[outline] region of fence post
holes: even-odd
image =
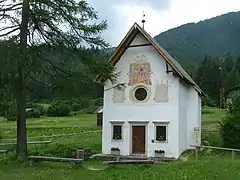
[[[196,147],[195,150],[195,158],[197,161],[198,157],[198,147]]]
[[[234,156],[235,154],[234,150],[232,150],[232,160],[234,160]]]
[[[95,147],[95,142],[96,134],[98,133],[94,132],[96,133],[93,133],[93,147]]]

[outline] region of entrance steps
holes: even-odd
[[[103,160],[103,163],[106,164],[149,164],[160,163],[164,163],[175,160],[175,159],[170,158],[148,157],[142,155],[138,155],[122,156],[115,156],[99,154],[97,155],[93,155],[95,156],[90,158],[99,159]]]
[[[136,156],[120,156],[115,159],[117,160],[111,161],[105,161],[102,163],[107,164],[153,164],[154,162],[154,161],[146,157]]]
[[[152,160],[124,160],[122,159],[118,161],[104,161],[103,164],[154,164],[154,161]]]

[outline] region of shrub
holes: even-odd
[[[9,121],[16,121],[17,117],[17,110],[16,103],[14,102],[9,102],[9,103],[6,108],[6,111],[4,113],[4,117]]]
[[[213,114],[214,112],[210,109],[205,109],[207,108],[203,109],[202,110],[202,114]]]
[[[0,133],[0,143],[3,138],[3,134],[1,130]]]
[[[35,147],[31,148],[29,153],[32,155],[37,156],[54,156],[68,158],[73,158],[73,147],[72,147],[67,144],[59,144],[57,143],[52,146],[48,148],[43,148],[45,149]]]
[[[47,111],[44,107],[44,106],[38,104],[34,104],[33,107],[33,109],[39,113],[39,114],[43,116],[44,114],[45,116]]]
[[[219,131],[202,131],[201,133],[201,137],[202,145],[211,146],[215,146],[222,147],[223,145],[223,141]]]
[[[81,108],[85,108],[90,106],[90,104],[91,104],[89,99],[85,99],[81,98],[76,101],[79,103],[79,104]]]
[[[103,99],[101,98],[96,99],[92,99],[86,98],[87,99],[82,98],[78,98],[78,99],[71,100],[67,102],[66,103],[70,105],[72,111],[76,111],[74,112],[81,110],[86,113],[92,113],[98,108],[100,107],[98,106],[102,106],[103,102]]]
[[[38,110],[34,109],[33,110],[26,113],[27,118],[40,118],[40,112]]]
[[[225,147],[236,148],[240,148],[240,96],[238,96],[233,98],[232,97],[232,102],[229,106],[226,117],[223,120],[220,124],[220,131],[224,144]]]
[[[70,108],[70,106],[65,102],[61,101],[57,100],[59,101],[53,101],[49,107],[47,111],[47,115],[50,116],[56,117],[69,116],[71,111]]]
[[[98,107],[94,106],[90,106],[84,109],[83,110],[82,112],[88,114],[93,114],[96,110]]]
[[[27,102],[26,104],[26,108],[33,108],[34,104],[33,102]]]
[[[4,116],[6,111],[8,109],[8,105],[10,105],[4,102],[1,102],[0,100],[0,116]]]
[[[102,106],[103,104],[103,98],[99,98],[99,99],[92,100],[92,105],[97,106]]]
[[[34,109],[34,110],[39,112],[41,116],[42,115],[46,115],[46,109],[44,108],[45,107],[39,104],[36,104],[31,102],[27,102],[26,104],[26,108],[29,108]]]
[[[71,106],[71,110],[73,111],[77,111],[81,109],[81,107],[79,103],[75,102],[73,102]]]
[[[202,105],[204,106],[213,107],[217,107],[217,103],[213,101],[210,97],[206,96],[208,97],[204,97],[202,100]]]
[[[33,118],[40,118],[40,112],[37,110],[33,110],[32,114],[31,114]]]

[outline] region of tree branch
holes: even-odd
[[[58,73],[59,73],[59,72],[68,76],[69,77],[73,76],[71,75],[73,74],[69,71],[66,71],[61,68],[57,66],[49,59],[46,57],[42,56],[41,57],[39,53],[36,53],[36,54],[39,59],[39,60],[43,60],[43,59],[47,61],[55,72]],[[44,72],[44,68],[42,67],[41,68]]]
[[[45,85],[49,87],[52,87],[52,85],[44,81],[40,80],[39,80],[36,78],[28,75],[27,78],[31,79],[32,80],[36,81]]]
[[[47,60],[47,61],[53,68],[56,72],[60,72],[64,74],[65,74],[70,77],[71,76],[73,75],[69,72],[65,71],[61,68],[55,65],[52,61],[47,58],[44,59]]]
[[[6,36],[20,29],[20,27],[18,27],[10,31],[3,34],[0,34],[0,37]]]
[[[6,19],[12,22],[13,23],[20,24],[19,19],[16,18],[11,16],[11,15],[3,13],[1,14],[0,15],[0,21],[4,20],[5,19]]]
[[[3,9],[0,9],[0,12],[3,12],[4,13],[8,11],[15,11],[15,10],[20,10],[22,7],[17,7],[18,6],[22,5],[22,3],[15,4],[9,7],[11,7],[3,8]],[[4,6],[7,6],[7,5],[4,5]],[[15,8],[16,7],[16,8]]]
[[[0,32],[5,30],[14,28],[17,27],[21,27],[18,25],[15,25],[6,27],[0,29]]]

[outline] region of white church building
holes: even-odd
[[[201,125],[201,98],[204,94],[203,92],[193,80],[179,64],[176,60],[175,60],[141,27],[136,22],[131,28],[109,59],[109,63],[115,66],[116,70],[119,74],[117,77],[117,84],[124,84],[123,88],[112,88],[117,85],[110,82],[105,82],[103,113],[102,154],[111,154],[112,150],[119,150],[121,155],[127,156],[132,155],[139,155],[149,157],[154,157],[156,152],[164,152],[164,157],[177,158],[185,151],[192,148],[191,145],[201,145],[201,139],[200,135]]]

